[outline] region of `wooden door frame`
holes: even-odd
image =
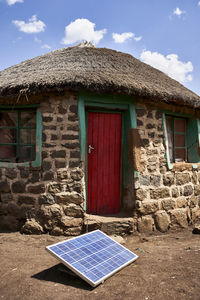
[[[122,143],[124,143],[125,139],[127,140],[125,133],[125,129],[130,128],[136,128],[137,126],[135,106],[133,98],[126,96],[97,95],[95,94],[81,92],[83,93],[79,93],[78,100],[78,106],[79,128],[79,132],[80,154],[80,160],[83,164],[83,168],[85,172],[83,196],[84,198],[83,206],[85,212],[87,207],[87,117],[86,113],[87,109],[90,110],[97,110],[101,112],[111,110],[113,113],[121,111],[122,115]],[[128,170],[127,160],[128,150],[126,145],[122,160],[123,162],[124,174],[126,175],[131,170]],[[129,175],[125,176],[123,184],[128,185],[128,176]],[[128,116],[130,123],[128,127],[127,127],[126,119]],[[135,172],[132,169],[131,172]]]

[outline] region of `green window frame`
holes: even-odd
[[[200,120],[191,116],[192,115],[186,114],[182,114],[165,111],[167,112],[163,112],[163,125],[164,139],[166,150],[166,157],[168,169],[172,169],[174,164],[175,162],[176,164],[176,150],[179,149],[185,149],[185,158],[184,162],[187,163],[191,163],[193,166],[193,168],[197,168],[196,164],[200,163]],[[171,160],[172,155],[170,155],[170,147],[168,138],[167,127],[167,118],[171,118],[172,122],[173,147],[173,161]],[[180,131],[176,130],[174,124],[175,120],[185,120],[185,122],[186,126],[185,131],[181,130]],[[184,136],[185,140],[185,145],[177,146],[175,143],[175,135]]]
[[[10,159],[8,158],[4,159],[0,159],[0,167],[6,167],[11,168],[16,166],[29,166],[36,167],[41,166],[41,161],[42,139],[42,117],[41,113],[38,108],[38,105],[34,105],[30,106],[18,106],[14,107],[6,106],[0,106],[0,112],[15,112],[17,116],[17,124],[14,126],[0,126],[1,129],[15,130],[16,132],[16,141],[12,142],[4,143],[0,143],[0,146],[12,146],[16,147],[16,157],[19,157],[21,147],[35,147],[35,159],[33,160],[22,162],[14,162]],[[21,118],[22,112],[32,112],[34,111],[36,115],[36,126],[23,126],[21,122]],[[34,142],[26,143],[22,143],[21,140],[22,130],[35,130],[35,140]]]

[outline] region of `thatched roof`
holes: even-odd
[[[82,47],[76,46],[57,50],[49,53],[23,62],[19,64],[6,69],[0,72],[0,99],[4,99],[3,102],[6,103],[10,101],[9,99],[19,98],[19,95],[25,91],[27,96],[48,92],[68,90],[84,90],[98,93],[119,94],[144,97],[154,101],[181,104],[192,107],[200,107],[200,97],[160,71],[150,66],[127,54],[104,48]]]

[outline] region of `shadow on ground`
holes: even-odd
[[[60,263],[50,268],[44,270],[30,277],[38,280],[51,281],[57,283],[74,287],[85,290],[92,291],[94,288],[80,278],[75,275],[71,274],[68,274],[60,270],[64,269],[63,268],[63,264]]]

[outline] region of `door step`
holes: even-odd
[[[114,234],[118,235],[122,235],[131,234],[133,231],[133,224],[134,226],[133,218],[129,217],[109,216],[102,216],[87,214],[85,214],[84,219],[84,232],[89,232],[94,230],[99,229],[109,235],[114,235]]]

